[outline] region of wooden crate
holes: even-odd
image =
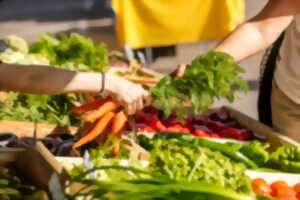
[[[7,120],[0,120],[0,133],[7,132],[13,133],[20,137],[33,137],[34,125],[34,123],[30,122],[9,121]],[[52,133],[65,133],[76,134],[79,130],[79,128],[75,127],[60,127],[56,125],[50,124],[37,124],[37,136],[38,138],[42,138]]]

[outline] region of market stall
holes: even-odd
[[[28,46],[24,40],[15,36],[5,38],[5,49],[0,55],[2,62],[25,64],[42,64],[79,71],[107,71],[142,85],[149,90],[152,96],[152,105],[144,109],[142,113],[128,116],[119,102],[109,97],[104,98],[92,94],[74,95],[76,94],[42,96],[17,93],[9,93],[0,104],[0,164],[6,169],[0,176],[0,198],[15,199],[32,198],[36,194],[38,199],[48,199],[47,194],[53,199],[138,199],[206,199],[210,200],[227,199],[231,200],[279,199],[299,199],[300,149],[298,143],[277,133],[272,129],[229,107],[219,108],[212,108],[215,98],[225,98],[232,103],[237,97],[234,91],[239,90],[248,91],[248,84],[240,75],[243,71],[234,61],[232,57],[224,53],[210,52],[195,58],[181,79],[171,74],[166,76],[144,69],[142,65],[134,60],[128,60],[125,56],[108,53],[104,45],[96,45],[89,39],[77,34],[66,35],[56,38],[48,33],[40,36],[40,41]],[[16,178],[11,181],[9,173],[13,173],[27,183],[36,187],[24,185]],[[108,65],[115,66],[107,70]]]

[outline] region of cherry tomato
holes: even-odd
[[[275,197],[282,198],[290,197],[291,198],[295,198],[296,200],[296,192],[290,187],[282,187],[278,189],[276,193]]]
[[[183,128],[182,127],[181,132],[186,133],[191,133],[190,129],[188,128]]]
[[[210,137],[210,135],[204,131],[202,130],[196,129],[198,130],[193,131],[193,135],[199,137]]]
[[[213,138],[220,138],[220,136],[219,135],[215,133],[211,133],[210,136]]]
[[[151,127],[155,129],[160,132],[165,131],[166,129],[165,125],[159,120],[157,119],[152,119],[154,120],[150,120],[147,124]]]
[[[257,178],[252,181],[252,187],[254,192],[259,195],[270,197],[271,195],[271,189],[270,185],[263,179],[261,178]]]
[[[296,196],[297,200],[300,200],[300,192],[297,192]]]
[[[294,191],[298,193],[300,192],[300,183],[296,184],[293,186]]]
[[[181,132],[181,129],[174,127],[168,127],[164,130],[167,132]]]
[[[278,197],[275,199],[282,200],[298,200],[296,196],[292,196],[286,195],[284,196]]]
[[[272,194],[272,196],[276,196],[277,192],[278,189],[281,188],[289,187],[287,183],[284,181],[281,180],[273,182],[270,186],[271,186]]]
[[[144,126],[146,127],[143,127],[140,129],[142,133],[143,132],[146,133],[144,132],[149,133],[154,133],[154,132],[153,128],[149,126]]]

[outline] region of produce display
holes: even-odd
[[[49,200],[48,195],[46,191],[36,189],[34,186],[24,184],[20,179],[13,171],[6,168],[0,168],[0,199],[3,200]]]
[[[257,178],[253,180],[252,181],[252,185],[253,191],[257,194],[268,197],[273,197],[280,200],[299,200],[300,198],[300,182],[292,187],[289,186],[286,182],[282,180],[276,181],[270,184],[269,184],[262,178]]]
[[[245,174],[247,167],[243,162],[236,161],[218,150],[224,148],[223,144],[212,142],[204,138],[197,138],[203,143],[194,142],[190,140],[197,137],[186,134],[170,133],[156,135],[155,139],[150,139],[145,136],[139,138],[141,145],[147,148],[150,153],[150,159],[147,164],[135,158],[130,157],[130,154],[126,153],[126,148],[121,145],[120,154],[116,157],[111,157],[113,149],[110,145],[104,145],[102,149],[92,150],[90,159],[91,165],[86,163],[82,165],[75,166],[71,171],[72,181],[86,185],[91,190],[81,190],[74,195],[69,196],[70,200],[79,197],[88,197],[92,199],[123,199],[129,197],[136,199],[203,199],[211,200],[232,199],[240,200],[247,199],[263,199],[262,197],[256,196],[252,190],[250,177]],[[228,148],[236,149],[242,144],[236,143],[226,144]],[[219,148],[211,148],[213,144],[220,144]],[[182,137],[190,141],[184,144]]]
[[[121,138],[124,127],[127,120],[127,117],[124,111],[121,107],[119,103],[109,98],[105,99],[100,98],[89,103],[75,108],[72,111],[73,113],[78,114],[84,114],[80,117],[84,122],[93,123],[82,133],[82,137],[74,144],[73,148],[78,148],[94,140],[96,140],[99,146],[102,146],[112,134],[115,138]],[[117,154],[119,150],[119,144],[115,143],[114,146],[114,154]]]
[[[97,98],[88,93],[84,94],[88,102],[78,106],[79,97],[73,94],[61,95],[38,95],[11,93],[5,101],[0,103],[0,119],[52,123],[62,126],[83,125],[76,136],[65,133],[54,133],[37,140],[42,142],[53,155],[67,157],[82,157],[83,164],[73,166],[69,171],[71,178],[65,187],[66,199],[74,200],[79,197],[86,199],[120,200],[124,199],[147,200],[193,199],[198,200],[300,200],[300,185],[289,185],[283,181],[268,183],[262,178],[251,179],[246,173],[250,171],[259,172],[300,174],[300,146],[282,146],[269,153],[269,144],[259,140],[252,131],[244,127],[223,109],[210,109],[216,98],[224,98],[231,102],[238,98],[234,92],[238,89],[248,92],[248,84],[240,75],[243,71],[228,54],[213,51],[195,58],[182,77],[175,77],[172,73],[162,78],[159,74],[145,72],[143,67],[134,60],[127,60],[122,57],[109,57],[105,45],[96,45],[89,38],[73,33],[68,36],[63,34],[57,38],[50,34],[41,34],[39,41],[29,46],[24,39],[14,36],[8,36],[0,44],[0,60],[9,63],[50,65],[61,68],[79,71],[107,71],[137,83],[149,86],[153,101],[151,106],[129,118],[121,104],[110,97]],[[11,171],[0,169],[0,199],[48,199],[46,193],[31,186],[24,185]],[[12,133],[0,133],[0,147],[28,148],[32,143],[32,138],[17,136]],[[83,186],[74,193],[67,192],[74,187],[73,183]],[[133,154],[132,151],[141,151],[148,156],[142,158],[140,154]],[[109,61],[118,69],[108,71]]]
[[[175,132],[190,133],[196,136],[201,137],[222,138],[229,139],[233,139],[242,141],[253,140],[255,137],[251,130],[249,130],[240,125],[237,121],[231,118],[226,111],[222,109],[211,112],[211,114],[204,114],[197,117],[190,117],[186,118],[183,122],[178,118],[176,113],[174,112],[167,118],[165,118],[162,112],[152,107],[144,109],[146,111],[135,117],[136,125],[141,130],[139,131],[147,133],[162,132]],[[132,130],[128,124],[127,129]]]
[[[268,153],[267,149],[269,145],[268,144],[264,144],[256,140],[248,144],[246,143],[235,142],[233,141],[223,143],[206,139],[207,138],[196,137],[190,134],[174,133],[170,133],[166,132],[155,135],[152,140],[143,135],[139,136],[141,146],[149,150],[149,149],[153,148],[153,144],[157,140],[166,141],[164,142],[168,143],[170,139],[175,140],[178,144],[182,146],[186,146],[195,145],[208,148],[212,150],[217,151],[237,162],[242,163],[249,169],[257,169],[269,171],[268,169],[272,169],[272,171],[282,171],[292,173],[300,173],[295,166],[300,164],[299,160],[293,159],[285,161],[280,158],[273,158],[277,155],[282,153],[282,149],[286,149],[285,154],[286,157],[293,157],[295,152],[299,152],[300,147],[291,145],[287,146],[280,147],[272,153]],[[284,170],[282,170],[282,166],[272,164],[276,161],[290,164],[285,166]],[[292,149],[294,151],[289,151]]]

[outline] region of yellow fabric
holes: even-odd
[[[235,28],[237,24],[242,22],[244,18],[244,9],[245,5],[244,0],[158,0],[113,0],[113,6],[116,16],[116,29],[119,42],[122,47],[126,43],[135,48],[140,48],[150,46],[165,46],[180,43],[193,42],[205,39],[211,39],[222,38]]]

